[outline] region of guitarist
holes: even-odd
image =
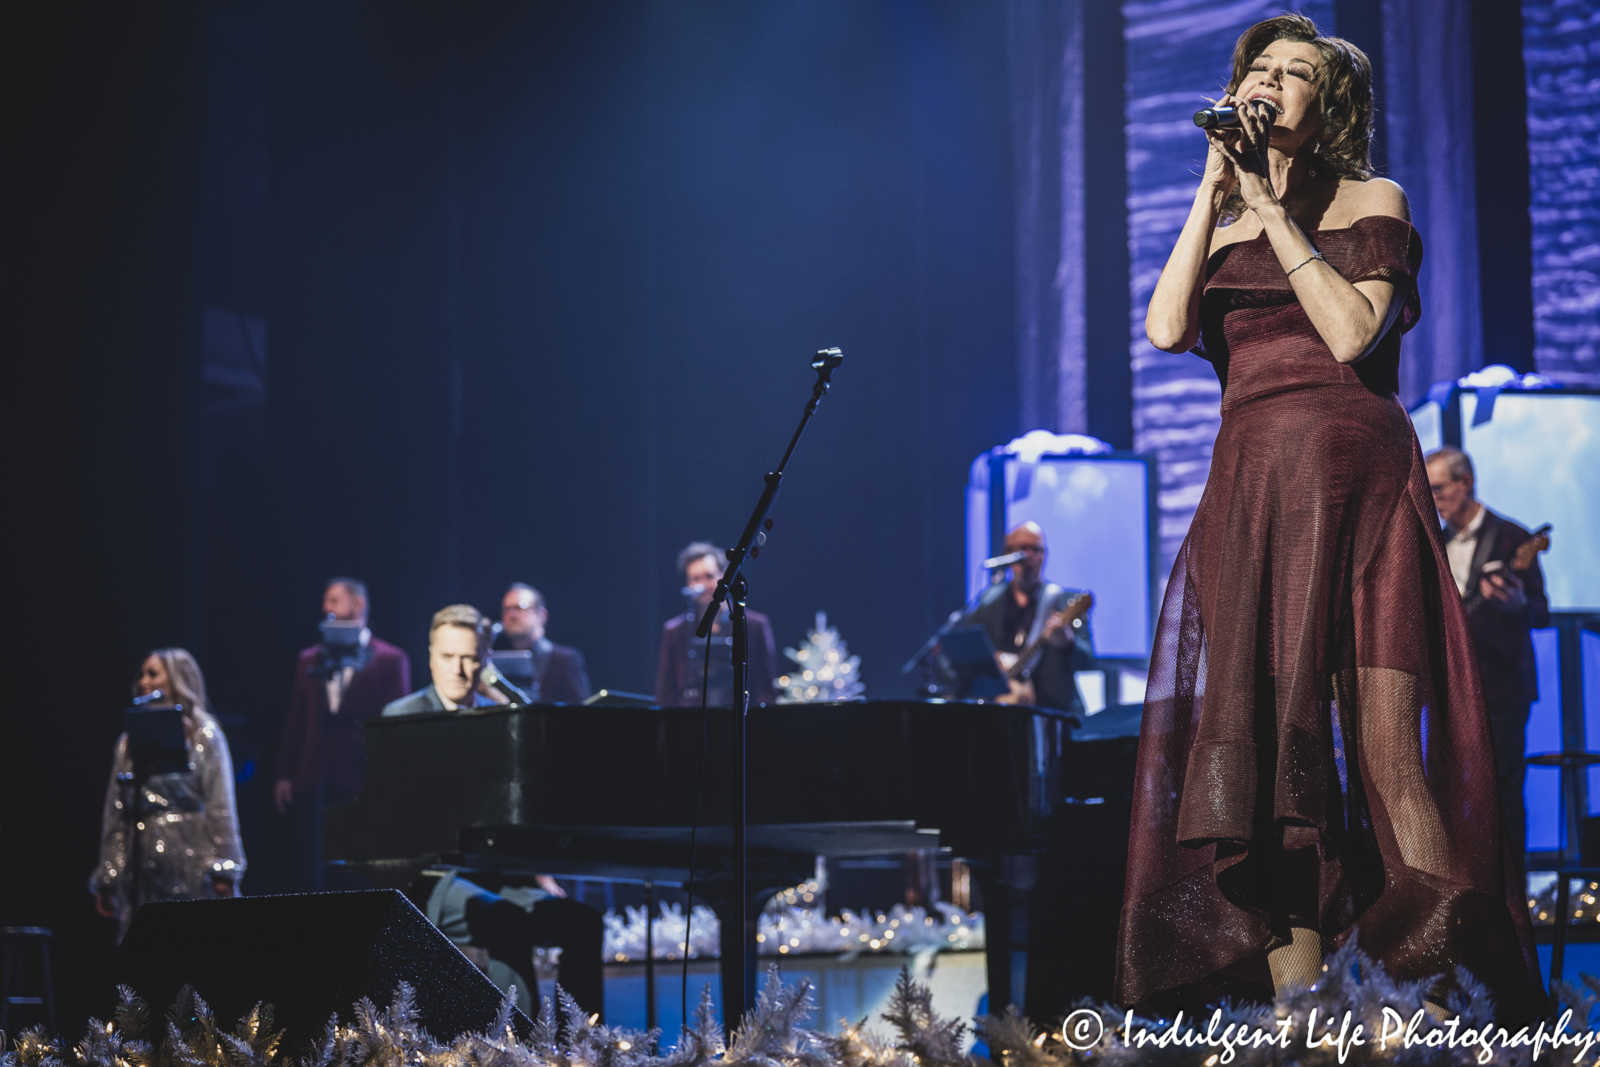
[[[1523,569],[1516,568],[1518,551],[1534,537],[1528,530],[1482,505],[1476,498],[1474,470],[1469,455],[1449,445],[1429,454],[1426,467],[1434,501],[1443,524],[1446,553],[1459,592],[1463,598],[1478,658],[1495,751],[1499,790],[1514,846],[1520,856],[1525,847],[1524,775],[1525,733],[1531,703],[1539,698],[1530,630],[1550,625],[1549,608],[1536,551]]]
[[[1030,520],[1009,532],[1003,545],[1006,553],[1024,552],[1024,559],[1012,566],[1010,581],[990,586],[962,624],[983,626],[1000,653],[1016,653],[1044,637],[1033,663],[1023,665],[1032,681],[1036,705],[1084,715],[1084,709],[1074,678],[1075,671],[1094,669],[1095,660],[1088,618],[1082,616],[1063,626],[1053,620],[1076,592],[1042,580],[1042,573],[1048,553],[1043,530]]]

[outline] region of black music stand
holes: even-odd
[[[979,626],[968,626],[945,632],[936,648],[935,657],[954,680],[954,690],[958,699],[988,699],[1008,692],[1010,687],[996,660],[996,650],[987,631]]]
[[[142,873],[142,855],[137,806],[140,791],[149,778],[157,774],[180,773],[189,769],[190,755],[184,724],[184,707],[180,704],[153,707],[135,706],[125,709],[124,726],[132,771],[118,772],[117,778],[121,793],[126,840],[128,844],[127,887],[128,901],[136,912],[141,904],[140,881]]]
[[[532,649],[508,649],[506,650],[495,650],[490,653],[490,660],[497,671],[512,684],[529,693],[534,692],[536,680]]]

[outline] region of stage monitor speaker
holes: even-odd
[[[394,890],[147,903],[140,908],[114,959],[114,981],[131,987],[160,1019],[186,983],[212,1008],[219,1025],[229,1028],[260,1001],[274,1005],[276,1025],[284,1030],[283,1051],[295,1056],[321,1037],[331,1015],[352,1022],[354,1005],[363,995],[385,1009],[402,980],[414,988],[423,1028],[441,1042],[491,1025],[503,995],[406,897]],[[516,1012],[513,1024],[526,1034],[528,1019]]]

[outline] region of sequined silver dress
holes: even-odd
[[[246,869],[236,813],[232,763],[226,739],[216,719],[202,711],[194,711],[185,720],[191,758],[188,772],[152,775],[144,784],[135,804],[141,870],[135,887],[129,873],[130,852],[120,773],[133,771],[126,733],[118,739],[104,805],[100,861],[89,882],[90,892],[109,896],[117,902],[120,942],[140,902],[157,900],[215,897],[214,878],[237,883]]]

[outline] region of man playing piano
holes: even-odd
[[[1074,679],[1076,671],[1093,669],[1095,660],[1088,617],[1077,617],[1066,623],[1057,617],[1074,593],[1041,578],[1048,551],[1042,528],[1031,520],[1009,531],[1004,541],[1005,553],[1022,553],[1024,558],[1011,567],[1011,581],[990,586],[962,624],[983,626],[999,653],[1016,653],[1042,640],[1030,674],[1035,705],[1084,715],[1084,707]]]
[[[515,886],[494,893],[469,879],[468,872],[446,866],[425,869],[404,892],[442,932],[458,944],[485,949],[491,961],[486,973],[501,989],[517,986],[519,1008],[530,1014],[536,1009],[538,989],[531,958],[534,947],[561,947],[560,984],[586,1012],[603,1014],[603,918],[594,908],[568,899],[556,881],[548,875],[536,876],[537,887]],[[432,617],[429,640],[430,685],[383,708],[383,717],[465,711],[498,703],[478,693],[479,675],[486,659],[488,627],[482,615],[470,605],[460,604],[443,608]]]
[[[429,685],[384,707],[382,715],[388,717],[429,712],[438,712],[493,705],[498,702],[479,693],[479,675],[485,662],[486,628],[482,615],[472,605],[458,604],[441,609],[432,618],[429,637],[429,665],[431,680]]]

